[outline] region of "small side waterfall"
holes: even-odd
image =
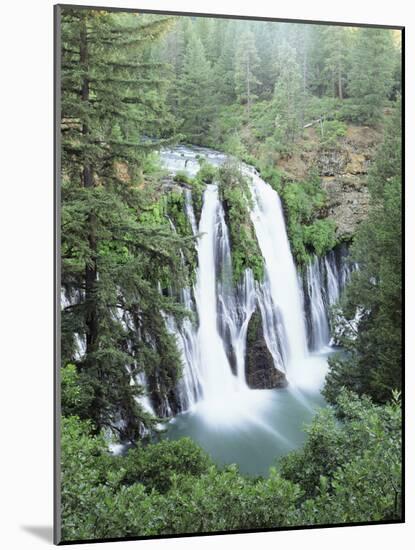
[[[309,346],[311,351],[318,350],[329,344],[330,338],[330,333],[326,300],[323,295],[324,291],[324,282],[321,267],[321,262],[317,256],[306,266],[306,286],[305,293],[308,297],[309,301],[310,316],[309,331]]]
[[[356,267],[349,262],[346,245],[341,245],[321,258],[314,256],[306,267],[303,281],[304,291],[304,308],[306,312],[308,332],[308,344],[311,351],[320,350],[332,343],[331,335],[333,331],[330,321],[330,309],[339,299],[342,291],[350,279],[351,273]]]
[[[250,270],[245,270],[242,280],[235,288],[233,280],[232,263],[232,256],[228,230],[222,205],[219,203],[218,214],[218,219],[215,232],[215,260],[217,281],[216,288],[217,300],[218,326],[219,332],[225,343],[226,352],[233,372],[238,377],[238,382],[241,387],[246,387],[245,372],[245,358],[246,336],[249,321],[256,306],[256,299],[253,274]]]

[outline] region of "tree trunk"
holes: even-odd
[[[90,250],[91,260],[85,267],[85,295],[86,315],[85,320],[87,329],[86,340],[86,353],[88,354],[96,350],[96,346],[98,333],[98,320],[96,302],[96,293],[97,271],[96,259],[97,253],[96,233],[95,229],[96,223],[96,218],[94,213],[90,212],[87,219],[88,227],[88,241]],[[81,100],[85,102],[89,102],[88,57],[88,47],[86,21],[83,18],[80,31],[80,64],[84,72],[81,89]],[[84,161],[82,173],[82,183],[84,188],[92,188],[94,184],[92,167],[89,162]],[[85,138],[89,135],[89,128],[85,121],[82,126],[82,133]]]
[[[251,102],[250,93],[250,72],[249,59],[249,55],[248,53],[247,62],[247,106],[248,122],[250,118],[250,100]]]
[[[338,72],[338,91],[339,99],[343,100],[343,96],[342,77],[342,68],[340,64],[339,63]]]

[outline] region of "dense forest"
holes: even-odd
[[[62,291],[61,346],[62,477],[61,484],[62,540],[72,540],[382,521],[399,521],[402,515],[401,458],[401,392],[402,381],[401,64],[400,31],[376,28],[150,15],[61,7],[61,139],[62,143],[61,216]],[[184,369],[177,342],[165,319],[170,315],[178,324],[194,318],[180,298],[180,289],[193,285],[197,266],[196,237],[185,213],[185,197],[180,188],[190,189],[196,218],[200,220],[205,186],[217,180],[232,244],[232,275],[235,286],[248,268],[257,282],[264,280],[264,263],[250,216],[249,182],[237,166],[240,161],[251,164],[281,198],[290,246],[300,276],[305,276],[309,262],[345,244],[356,268],[330,316],[341,353],[331,355],[323,394],[327,402],[306,428],[305,445],[275,461],[267,476],[247,476],[234,464],[220,466],[191,438],[171,440],[160,437],[164,423],[181,410],[176,391]],[[361,152],[355,139],[365,133],[373,136],[370,155],[341,182],[364,186],[365,210],[351,231],[343,231],[330,209],[330,193],[337,180],[330,171],[347,148],[349,167]],[[159,149],[180,143],[209,147],[228,154],[231,161],[219,169],[203,161],[195,177],[183,172],[169,178],[160,162]],[[109,452],[110,441],[128,443],[129,450],[120,456]],[[151,412],[142,397],[150,393],[153,405]]]

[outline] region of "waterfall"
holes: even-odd
[[[217,228],[219,212],[218,188],[214,185],[208,185],[205,192],[202,212],[199,227],[200,236],[197,247],[198,259],[195,294],[196,304],[199,320],[198,334],[200,369],[203,382],[203,398],[213,403],[226,401],[236,388],[237,379],[233,374],[226,353],[223,341],[218,331],[217,320],[216,276],[215,255],[215,239]]]
[[[218,326],[219,332],[225,343],[225,347],[232,370],[237,377],[241,387],[246,387],[245,372],[245,358],[246,336],[249,321],[256,306],[256,298],[253,274],[251,270],[245,270],[242,280],[236,287],[233,282],[232,263],[232,256],[228,230],[222,205],[218,204],[218,217],[215,234],[216,296],[217,294]]]
[[[197,235],[197,225],[192,203],[192,197],[191,192],[189,189],[185,189],[184,194],[185,192],[185,211],[190,224],[192,229],[193,235]]]
[[[347,250],[344,246],[340,246],[330,251],[322,258],[314,256],[307,265],[303,282],[304,288],[304,305],[307,315],[309,349],[313,351],[320,350],[334,343],[331,335],[333,331],[330,321],[330,308],[337,303],[344,288],[350,279],[351,273],[356,267],[351,264],[347,257]]]
[[[311,350],[319,350],[323,348],[329,343],[330,337],[330,331],[326,305],[324,295],[324,281],[319,258],[315,256],[308,264],[306,270],[306,290],[309,300],[310,315],[309,336]],[[333,297],[337,288],[331,288],[331,294]],[[333,285],[332,276],[329,282]]]
[[[299,374],[307,352],[305,322],[301,297],[301,292],[298,282],[296,270],[290,248],[280,199],[277,193],[253,171],[248,172],[252,179],[251,187],[254,205],[251,214],[251,218],[265,263],[266,277],[261,295],[263,322],[268,327],[268,320],[273,319],[273,326],[277,328],[282,358],[285,364],[288,376]],[[276,355],[276,345],[274,341],[269,347],[272,354]],[[272,339],[268,333],[268,340]]]
[[[206,185],[199,225],[194,215],[191,188],[184,188],[185,211],[193,233],[197,238],[197,258],[196,281],[194,287],[181,290],[181,303],[192,312],[197,320],[187,318],[179,323],[172,316],[166,316],[167,327],[176,338],[178,348],[182,357],[183,375],[176,390],[181,411],[193,410],[215,425],[240,421],[242,417],[248,418],[257,405],[267,399],[266,390],[250,390],[246,384],[245,365],[246,339],[249,320],[258,306],[261,315],[265,343],[272,356],[275,367],[285,372],[293,391],[300,389],[313,391],[321,386],[326,370],[326,358],[309,352],[327,349],[330,340],[329,307],[336,302],[350,275],[344,252],[331,252],[323,258],[314,257],[307,267],[301,285],[290,249],[281,202],[277,193],[250,167],[242,165],[242,172],[249,176],[252,201],[250,216],[264,261],[265,273],[263,282],[255,281],[251,270],[246,269],[240,283],[234,284],[232,268],[232,250],[226,222],[216,183]],[[162,152],[162,161],[172,174],[185,169],[192,177],[200,170],[199,155],[218,167],[228,159],[225,155],[205,149],[180,147]]]

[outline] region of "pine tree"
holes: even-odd
[[[259,59],[256,48],[255,41],[255,37],[252,31],[248,30],[241,35],[236,48],[235,71],[235,88],[239,101],[247,106],[247,116],[249,121],[251,107],[252,103],[257,97],[256,93],[260,83],[256,76],[256,72],[259,64]]]
[[[200,143],[203,137],[207,135],[216,110],[215,102],[214,79],[212,68],[209,62],[206,58],[203,45],[201,41],[196,35],[192,28],[191,33],[188,39],[184,60],[182,73],[180,83],[178,88],[179,106],[179,114],[183,121],[180,131],[184,134],[189,141],[193,143]]]
[[[294,49],[285,42],[279,50],[279,57],[277,61],[277,70],[278,74],[277,81],[275,85],[272,103],[273,112],[275,113],[275,136],[280,143],[293,143],[298,135],[302,124],[304,103],[303,82],[300,67],[296,60],[296,53]]]
[[[220,54],[214,67],[215,81],[218,97],[220,103],[226,105],[236,101],[235,84],[235,43],[237,34],[236,33],[236,22],[231,20],[232,21],[226,21],[226,26],[224,32],[222,47],[221,46]]]
[[[310,93],[318,97],[322,97],[322,96],[330,93],[329,86],[330,82],[327,82],[326,56],[326,52],[323,46],[325,41],[324,37],[327,27],[318,25],[313,25],[310,30],[308,56],[309,65],[308,84],[308,88]]]
[[[346,27],[332,25],[325,27],[323,33],[324,46],[323,48],[325,55],[325,66],[327,75],[331,85],[333,96],[338,97],[341,101],[345,95],[345,87],[348,70],[349,53],[350,45],[350,29]]]
[[[393,62],[393,56],[394,48],[391,31],[387,29],[369,28],[360,28],[357,32],[356,40],[351,57],[351,63],[350,80],[348,89],[354,105],[353,116],[359,122],[372,124],[378,122],[382,117],[383,110],[392,86]]]
[[[263,98],[271,99],[276,79],[276,72],[275,61],[280,35],[280,30],[281,24],[273,22],[256,22],[253,28],[255,33],[259,62],[258,68],[256,73],[261,84],[259,88],[260,96]]]
[[[84,386],[92,393],[88,415],[97,427],[118,426],[123,437],[137,437],[141,422],[151,422],[136,400],[141,388],[130,381],[139,373],[155,373],[165,364],[165,392],[170,392],[181,367],[174,342],[166,330],[161,312],[174,306],[158,293],[157,283],[169,268],[173,277],[180,277],[178,237],[161,226],[149,227],[140,223],[140,214],[146,206],[151,189],[151,179],[144,178],[143,169],[150,149],[161,144],[171,120],[165,109],[165,83],[157,66],[149,60],[148,46],[166,31],[172,22],[169,18],[154,18],[131,14],[113,14],[100,10],[62,7],[62,238],[62,286],[71,303],[65,306],[62,313],[62,340],[63,362],[76,362]],[[86,345],[80,357],[75,345],[75,334]]]

